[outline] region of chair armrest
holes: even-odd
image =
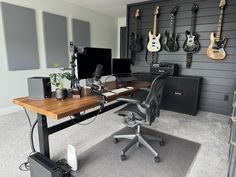
[[[150,88],[140,88],[141,91],[145,91],[149,92],[150,90]]]
[[[128,97],[119,97],[118,96],[117,101],[122,101],[133,104],[141,104],[140,100],[135,99]]]

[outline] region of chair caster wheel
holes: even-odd
[[[154,161],[157,163],[161,162],[160,161],[160,157],[159,156],[155,156],[157,157],[154,157]]]
[[[138,143],[136,145],[138,149],[140,147],[140,143]]]
[[[114,144],[118,143],[118,139],[116,138],[114,138],[113,141]]]
[[[160,147],[161,146],[164,146],[165,144],[165,142],[163,140],[159,142]]]
[[[123,154],[120,156],[121,160],[122,161],[123,161],[127,159],[127,156],[124,154]]]

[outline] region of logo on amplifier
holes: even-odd
[[[152,68],[153,67],[157,68],[160,67],[160,64],[152,64]]]

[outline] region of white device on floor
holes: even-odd
[[[67,162],[70,167],[71,167],[72,171],[77,171],[78,167],[77,155],[76,148],[72,145],[69,144],[67,148]]]

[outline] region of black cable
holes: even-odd
[[[30,144],[32,152],[33,153],[37,152],[36,151],[34,146],[33,133],[34,129],[38,122],[38,118],[37,118],[31,127],[30,132]]]
[[[31,152],[28,157],[28,159],[30,155],[36,152],[34,145],[33,135],[34,129],[38,122],[38,118],[35,120],[33,124],[31,123],[30,118],[26,109],[25,108],[25,112],[29,122],[30,126],[30,132],[29,136],[30,140]],[[23,163],[19,166],[19,170],[24,171],[29,171],[30,167],[29,166],[29,161]]]
[[[24,109],[25,113],[27,117],[30,127],[32,126],[30,118],[26,109],[25,107]]]
[[[82,124],[84,123],[79,123],[75,122],[71,116],[69,116],[70,118],[74,124],[83,125],[88,125],[94,122],[97,118],[103,107],[101,106],[97,114],[93,119],[93,120],[87,123]],[[84,115],[84,114],[83,113],[83,115]]]

